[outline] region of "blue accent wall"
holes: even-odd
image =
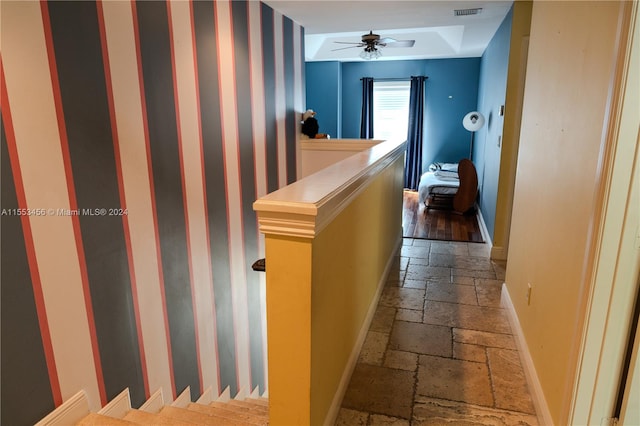
[[[305,64],[306,84],[306,104],[305,109],[313,109],[317,114],[315,118],[318,120],[319,128],[319,132],[328,134],[333,138],[341,138],[341,118],[342,102],[340,102],[341,72],[341,67],[340,62],[331,61],[329,62],[308,62]]]
[[[423,169],[434,161],[447,162],[455,162],[468,157],[469,151],[470,135],[461,124],[465,114],[477,108],[480,65],[480,58],[462,58],[460,59],[446,59],[399,61],[377,61],[336,63],[341,69],[330,74],[325,71],[330,66],[322,62],[311,62],[306,64],[307,80],[307,107],[316,109],[315,105],[329,106],[336,80],[338,83],[340,94],[333,107],[337,111],[342,109],[340,135],[344,138],[358,138],[360,125],[361,95],[361,77],[386,78],[409,78],[414,75],[427,75],[425,106],[425,139],[423,147]],[[322,133],[325,128],[324,116],[319,113],[318,117]]]
[[[505,104],[509,54],[513,11],[513,7],[504,19],[481,58],[480,69],[480,79],[478,95],[478,109],[486,118],[486,125],[476,133],[474,146],[473,161],[477,168],[480,191],[479,205],[490,236],[492,240],[494,235],[501,152],[502,147],[501,140],[503,131],[504,117],[499,115],[500,107]]]

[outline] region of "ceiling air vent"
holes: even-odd
[[[454,10],[454,16],[463,16],[476,15],[481,13],[482,9],[483,8],[470,8],[468,9],[458,9]]]

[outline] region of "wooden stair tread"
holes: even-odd
[[[229,404],[238,407],[240,407],[261,412],[268,412],[268,407],[266,407],[259,405],[253,403],[253,402],[245,400],[231,400],[227,402]]]
[[[168,426],[176,426],[180,425],[185,426],[190,426],[198,424],[196,423],[190,422],[183,420],[162,416],[144,411],[133,409],[124,416],[124,420],[126,420],[139,425]]]
[[[136,424],[126,420],[110,417],[103,415],[95,413],[91,413],[86,416],[76,423],[76,426],[133,426]]]
[[[189,409],[166,406],[159,413],[160,416],[170,417],[179,420],[200,425],[223,426],[247,426],[247,422],[238,421],[215,415],[206,414]]]
[[[268,399],[260,397],[261,398],[247,398],[243,401],[249,402],[268,408],[269,402],[268,404]]]
[[[226,403],[222,403],[226,407],[221,407],[218,405],[204,405],[195,403],[191,403],[186,407],[191,410],[208,415],[213,415],[233,421],[237,421],[244,425],[253,425],[257,426],[268,425],[268,416],[259,413],[255,414],[247,411],[242,412],[240,411],[234,411]]]
[[[248,413],[260,416],[265,416],[265,418],[268,418],[268,407],[256,404],[248,403],[250,404],[239,404],[231,403],[231,400],[226,402],[213,402],[208,405],[210,406],[230,410],[235,412]]]

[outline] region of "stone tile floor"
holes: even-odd
[[[375,425],[537,425],[537,419],[506,313],[500,304],[501,288],[505,273],[504,265],[489,260],[489,248],[486,244],[445,242],[406,238],[388,278],[343,401],[336,426]]]

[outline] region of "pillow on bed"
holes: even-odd
[[[429,165],[429,171],[436,171],[441,170],[446,171],[457,172],[458,170],[458,163],[443,163],[437,162]]]

